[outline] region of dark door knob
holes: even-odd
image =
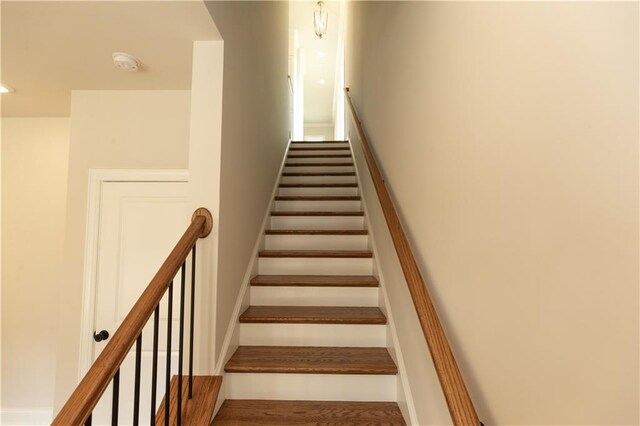
[[[94,332],[93,336],[95,341],[98,342],[100,342],[109,338],[109,334],[108,331],[104,330],[103,330],[99,332]]]

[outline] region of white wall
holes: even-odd
[[[58,289],[61,283],[61,269],[66,205],[67,161],[69,142],[69,118],[2,118],[2,252],[3,256],[2,285],[2,357],[1,385],[3,389],[1,404],[2,424],[47,424],[51,419],[56,361],[55,345]]]
[[[305,124],[304,131],[304,136],[305,140],[310,138],[323,137],[323,140],[334,140],[335,132],[333,124]]]
[[[291,105],[290,104],[292,125],[291,126],[292,140],[300,140],[303,138],[304,126],[304,76],[303,51],[299,45],[299,31],[294,29],[289,29],[289,53],[288,70],[292,94]]]
[[[189,149],[189,196],[191,211],[204,206],[212,213],[213,225],[209,237],[198,243],[196,314],[197,318],[195,339],[194,374],[209,375],[215,373],[215,361],[213,352],[215,319],[215,300],[216,294],[214,286],[217,269],[219,234],[220,181],[222,136],[222,107],[223,83],[224,41],[200,41],[194,43],[191,103],[191,119]]]
[[[56,309],[59,313],[59,331],[57,340],[52,336],[52,342],[57,342],[57,360],[55,404],[56,412],[62,405],[78,383],[78,365],[85,240],[87,205],[88,170],[95,168],[166,169],[186,169],[188,165],[188,156],[190,120],[190,91],[74,91],[72,94],[66,220],[66,228],[64,248],[64,278],[59,288]]]
[[[2,264],[3,264],[2,257],[2,246],[1,242],[2,238],[2,228],[1,224],[2,220],[2,186],[0,181],[0,320],[2,315],[2,275],[3,271]],[[2,120],[0,120],[0,178],[2,173],[2,150],[1,148]],[[2,338],[2,328],[0,324],[0,370],[3,361],[2,354],[1,346]],[[2,59],[0,54],[0,81],[2,81],[2,65],[1,67]],[[0,407],[1,409],[2,393],[2,386],[0,382]],[[0,23],[2,18],[2,6],[0,2]],[[2,117],[2,102],[0,102],[0,117]],[[0,46],[1,44],[1,32],[0,30]]]
[[[638,3],[468,2],[351,2],[349,12],[346,51],[346,79],[393,196],[481,419],[487,424],[639,424],[638,309],[638,115]],[[404,282],[386,254],[393,253],[380,214],[372,219],[395,318],[422,424],[442,424],[447,418],[420,331],[412,313]],[[364,190],[368,205],[377,200],[370,187]],[[349,124],[350,137],[356,140],[354,127]]]
[[[215,347],[216,359],[220,352],[229,321],[238,321],[231,316],[266,211],[288,139],[289,129],[289,92],[287,76],[288,50],[288,2],[232,2],[217,1],[206,3],[224,42],[224,62],[220,191],[219,236],[216,298]]]

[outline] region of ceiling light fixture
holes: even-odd
[[[139,70],[140,64],[139,60],[132,55],[124,52],[116,52],[112,54],[112,58],[115,66],[120,69],[126,71],[135,72]]]
[[[318,82],[321,84],[324,84],[325,82],[325,80],[324,79],[320,79]]]
[[[0,94],[4,94],[9,93],[15,92],[13,91],[15,90],[10,87],[4,85],[0,85]]]
[[[324,38],[327,29],[328,21],[328,13],[322,10],[324,3],[323,1],[317,1],[318,10],[314,11],[314,27],[316,36],[320,39]]]

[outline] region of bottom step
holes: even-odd
[[[214,410],[222,382],[222,376],[193,376],[193,399],[188,399],[189,389],[189,385],[188,376],[183,376],[182,385],[182,404],[181,409],[182,415],[181,424],[187,426],[196,426],[208,424],[213,416]],[[175,425],[177,422],[177,401],[178,389],[177,376],[173,376],[170,384],[169,425]],[[166,415],[166,394],[158,409],[155,420],[155,426],[164,426]]]
[[[225,400],[214,420],[213,425],[324,425],[406,425],[396,402],[357,402],[335,401],[288,401],[266,400]]]

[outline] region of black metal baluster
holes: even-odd
[[[120,369],[118,369],[115,374],[113,378],[113,384],[112,407],[112,426],[117,426],[118,424],[119,397]]]
[[[156,404],[157,384],[158,356],[158,343],[159,321],[159,314],[160,306],[158,305],[155,310],[154,315],[153,349],[151,387],[151,406],[150,425],[155,424]]]
[[[92,415],[91,413],[85,422],[84,425],[87,426],[91,426],[92,424]]]
[[[195,296],[195,279],[196,257],[196,246],[194,245],[191,256],[191,298],[190,321],[190,331],[189,354],[189,362],[188,397],[190,399],[192,398],[193,380],[193,358],[194,334],[194,330]]]
[[[183,362],[184,322],[185,294],[185,281],[186,267],[184,261],[181,268],[181,287],[180,300],[179,343],[178,377],[177,382],[177,426],[181,426],[182,408],[182,384]]]
[[[167,356],[166,369],[166,378],[165,401],[165,426],[169,426],[170,414],[170,398],[171,366],[171,339],[172,317],[173,286],[173,281],[169,284],[168,297],[168,314],[167,337],[167,351],[166,358]]]
[[[142,341],[142,334],[141,332],[137,339],[136,343],[135,366],[134,391],[133,423],[133,426],[138,426],[139,424],[140,393],[141,375],[141,363]]]

